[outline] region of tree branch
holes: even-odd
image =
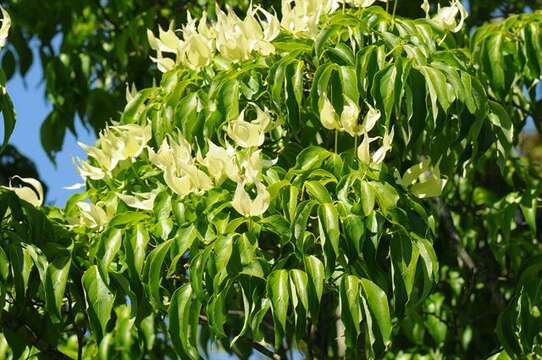
[[[437,208],[441,222],[444,227],[444,229],[452,240],[455,249],[459,258],[467,267],[472,273],[476,273],[478,270],[476,265],[461,243],[461,239],[456,229],[451,216],[451,213],[447,206],[439,199],[436,200]]]

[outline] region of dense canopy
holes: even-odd
[[[123,114],[115,116],[116,105],[79,108],[69,90],[49,89],[50,78],[63,74],[54,64],[45,77],[55,108],[42,129],[45,149],[53,154],[62,143],[47,127],[58,129],[77,112],[100,132],[96,144],[80,144],[89,157],[76,163],[86,186],[61,209],[44,205],[41,183],[22,174],[0,190],[0,351],[5,357],[118,358],[210,357],[217,346],[244,359],[255,351],[270,357],[290,357],[297,351],[310,358],[485,358],[542,357],[542,325],[540,321],[542,253],[539,225],[540,168],[519,152],[520,132],[529,120],[538,128],[542,63],[542,12],[531,12],[484,24],[481,16],[471,22],[460,0],[438,6],[425,1],[417,4],[421,18],[401,17],[397,1],[351,0],[283,0],[278,14],[267,6],[240,5],[238,10],[214,8],[188,15],[178,30],[166,21],[149,29],[144,40],[159,81],[152,85],[152,71],[117,76],[103,72],[110,81],[141,75],[145,83],[127,86]],[[74,47],[81,61],[75,65],[68,54],[58,65],[83,81],[93,95],[112,101],[107,88],[90,84],[84,77],[94,73],[83,49]],[[0,101],[7,141],[15,122],[9,95],[3,90]],[[8,35],[9,15],[4,12],[0,41]],[[116,43],[107,46],[130,59],[125,47]],[[82,37],[88,43],[100,40],[92,31]],[[167,19],[166,5],[152,7]],[[104,5],[105,20],[115,12]],[[62,122],[55,111],[67,114]]]

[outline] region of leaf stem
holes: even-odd
[[[354,153],[356,152],[358,145],[358,135],[355,135],[354,138]]]
[[[338,130],[335,130],[335,138],[334,151],[337,155],[338,153]]]

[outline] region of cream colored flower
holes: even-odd
[[[172,140],[172,137],[164,138],[157,153],[152,148],[148,147],[149,159],[150,161],[159,168],[164,171],[167,169],[173,169],[178,172],[183,164],[190,164],[193,162],[191,146],[182,134],[178,133],[176,141]]]
[[[372,157],[372,162],[378,164],[382,163],[388,151],[391,150],[392,146],[391,145],[393,140],[394,134],[394,127],[389,133],[386,129],[386,131],[383,138],[382,145],[379,149],[376,150]]]
[[[18,179],[26,185],[18,187],[12,186],[0,186],[2,188],[9,190],[13,192],[21,199],[31,204],[36,207],[42,206],[44,198],[43,188],[41,184],[38,180],[31,178],[24,178],[17,176],[12,177]]]
[[[164,172],[164,179],[167,186],[174,192],[182,197],[183,197],[193,192],[194,190],[192,183],[189,176],[185,174],[179,177],[176,173],[175,169],[165,169]]]
[[[365,130],[364,135],[361,144],[358,146],[357,153],[358,158],[363,164],[368,165],[371,163],[370,147],[370,143],[377,139],[377,137],[371,138],[367,133]]]
[[[190,164],[188,165],[183,165],[179,177],[174,169],[166,169],[164,173],[164,179],[169,188],[177,194],[181,196],[185,196],[191,193],[195,192],[200,194],[212,188],[213,184],[211,178],[204,172],[196,167],[195,165]]]
[[[215,26],[216,38],[216,48],[225,58],[234,61],[246,60],[254,51],[266,56],[274,53],[275,49],[271,42],[278,34],[280,30],[280,26],[278,20],[275,16],[258,7],[254,8],[250,7],[247,12],[246,16],[242,21],[231,9],[226,13],[220,10],[217,11],[217,22]],[[266,20],[265,22],[260,20],[257,14],[262,14]]]
[[[263,214],[268,209],[270,202],[270,195],[264,184],[257,182],[255,184],[257,194],[253,200],[245,189],[247,182],[243,181],[238,184],[233,198],[232,205],[237,212],[246,217],[259,216]]]
[[[370,104],[367,104],[367,105],[369,109],[366,115],[365,115],[363,123],[361,127],[362,131],[366,131],[368,132],[372,130],[380,118],[381,116],[381,112],[377,109],[373,108]]]
[[[257,182],[261,175],[262,169],[271,167],[273,165],[277,162],[277,159],[273,160],[266,160],[262,158],[261,150],[257,150],[245,154],[245,155],[240,157],[240,161],[244,179],[249,182]]]
[[[127,206],[138,209],[143,210],[153,210],[154,204],[155,199],[158,194],[157,190],[145,193],[139,193],[135,192],[131,195],[116,193],[117,197],[123,201]]]
[[[345,96],[345,102],[342,113],[341,112],[340,122],[342,129],[352,136],[356,136],[361,134],[362,130],[358,123],[358,121],[360,110],[357,104],[349,98]]]
[[[87,161],[84,161],[80,159],[77,159],[78,164],[77,169],[80,175],[83,179],[99,180],[104,178],[106,174],[102,168],[93,166]]]
[[[226,148],[220,147],[209,141],[209,149],[204,159],[200,159],[199,162],[206,167],[208,172],[213,178],[217,184],[222,183],[227,177],[233,181],[240,181],[238,165],[236,164],[235,151],[230,145]]]
[[[151,137],[151,130],[148,125],[142,126],[132,124],[128,125],[123,125],[111,126],[105,129],[101,134],[96,146],[88,146],[82,143],[78,143],[89,156],[95,159],[99,167],[106,172],[111,172],[117,165],[121,161],[139,156],[145,146]]]
[[[237,145],[245,148],[258,147],[264,143],[265,137],[265,132],[271,121],[269,114],[259,108],[258,106],[254,105],[256,109],[257,115],[256,119],[254,121],[248,122],[244,120],[245,114],[245,108],[241,113],[237,119],[228,123],[226,130],[228,135]]]
[[[81,212],[80,224],[92,228],[96,228],[101,231],[105,225],[110,221],[110,217],[102,207],[95,205],[91,203],[83,202],[77,202],[76,204],[79,208]]]
[[[338,0],[282,0],[282,13],[281,26],[290,32],[295,36],[313,38],[315,38],[318,33],[318,25],[321,16],[334,12],[338,8],[340,4]]]
[[[121,138],[123,143],[122,154],[122,159],[135,158],[139,156],[152,136],[152,132],[150,126],[142,126],[131,124],[125,125],[118,125],[110,128],[112,132],[116,133],[117,136]]]
[[[324,94],[323,100],[320,105],[320,120],[323,127],[330,130],[336,129],[340,129],[341,125],[339,121],[339,117],[334,108],[330,100]]]
[[[4,46],[5,46],[6,41],[9,33],[9,30],[11,26],[11,19],[9,13],[6,11],[1,7],[0,8],[3,17],[2,20],[2,24],[0,28],[0,48]]]
[[[460,0],[452,0],[449,6],[441,8],[439,3],[437,14],[433,17],[433,21],[442,28],[447,31],[457,32],[461,30],[463,26],[465,19],[469,16],[465,9]],[[457,20],[457,16],[459,16],[459,21]]]
[[[193,190],[201,193],[209,190],[213,187],[213,183],[211,179],[204,171],[200,170],[197,166],[191,164],[189,165],[182,165],[182,173],[189,177]]]
[[[428,0],[423,0],[423,2],[421,6],[420,6],[422,10],[423,10],[426,15],[426,18],[429,18],[430,5]]]

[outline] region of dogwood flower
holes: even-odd
[[[393,140],[394,134],[394,129],[393,127],[389,133],[386,129],[386,131],[383,137],[382,146],[378,149],[375,152],[372,157],[372,161],[377,164],[382,163],[388,151],[392,149],[391,144]]]
[[[163,171],[164,180],[169,188],[174,192],[181,196],[185,196],[193,192],[201,193],[210,189],[213,185],[211,178],[204,172],[197,167],[192,157],[191,146],[182,134],[178,133],[176,142],[170,137],[164,139],[157,153],[151,148],[148,149],[149,155],[149,159],[152,163]]]
[[[185,196],[193,192],[202,193],[212,188],[213,183],[210,177],[204,172],[192,164],[183,165],[177,176],[175,169],[166,169],[164,172],[164,179],[169,188],[178,195]]]
[[[402,178],[396,175],[396,182],[406,190],[408,190],[419,198],[437,197],[441,194],[447,181],[441,178],[438,164],[431,166],[431,158],[426,158],[425,160],[407,169]]]
[[[116,193],[117,197],[123,201],[127,206],[138,209],[143,210],[153,210],[154,204],[155,199],[158,194],[157,190],[145,193],[139,193],[135,192],[131,195],[119,193]]]
[[[340,129],[341,125],[339,121],[339,117],[334,108],[330,100],[324,95],[323,99],[320,105],[320,120],[324,128],[331,130],[336,129]]]
[[[165,138],[159,148],[158,152],[154,152],[152,148],[148,147],[149,161],[165,172],[168,169],[172,169],[178,172],[183,164],[189,164],[193,162],[191,146],[181,133],[178,132],[176,142],[171,137]]]
[[[102,207],[86,202],[77,202],[76,204],[80,210],[80,214],[81,216],[80,221],[80,225],[87,226],[90,228],[97,228],[100,232],[109,221],[111,217],[106,212]]]
[[[106,128],[101,134],[96,146],[90,146],[80,143],[78,143],[85,151],[89,157],[94,158],[100,168],[107,172],[111,172],[117,165],[121,161],[131,158],[138,157],[152,136],[150,126],[143,126],[132,124],[126,125],[117,125]],[[84,178],[85,170],[88,170],[98,176],[98,172],[85,165],[82,165],[83,172],[81,174]]]
[[[263,169],[268,168],[275,164],[278,159],[271,160],[267,160],[262,157],[262,150],[257,150],[251,152],[245,153],[243,157],[238,155],[240,162],[242,171],[242,175],[245,180],[249,182],[257,182]]]
[[[426,18],[429,18],[430,5],[428,0],[424,0],[421,6],[420,6],[423,11],[425,12],[426,16]]]
[[[368,132],[372,130],[381,116],[381,112],[377,109],[376,109],[369,104],[367,104],[367,105],[369,109],[364,118],[364,119],[362,126],[361,125],[362,131],[366,131]]]
[[[321,15],[325,15],[334,12],[339,6],[339,0],[282,0],[282,13],[281,26],[290,32],[295,36],[314,38],[318,33],[318,25]]]
[[[244,181],[238,184],[232,201],[232,205],[237,212],[246,217],[260,216],[268,209],[270,202],[270,195],[264,184],[260,182],[255,182],[256,194],[254,200],[245,189],[245,187],[248,183]]]
[[[221,184],[227,177],[233,181],[240,181],[239,172],[235,157],[235,150],[228,144],[227,148],[225,148],[218,146],[209,140],[209,149],[204,159],[200,157],[199,162],[207,168],[208,172],[213,178],[216,184]]]
[[[196,27],[196,20],[191,17],[190,13],[188,13],[188,21],[182,31],[183,35],[182,61],[189,67],[193,69],[198,69],[206,65],[210,64],[215,50],[214,39],[214,32],[209,29],[206,24],[207,20],[207,16],[205,12],[199,21],[199,25]]]
[[[452,0],[449,6],[441,8],[439,3],[437,13],[433,18],[433,21],[439,26],[446,31],[459,32],[462,28],[465,20],[469,15],[460,1],[461,0]],[[456,19],[459,14],[459,21]]]
[[[361,143],[358,147],[357,152],[358,158],[363,164],[367,165],[374,164],[378,164],[382,163],[384,159],[386,154],[391,148],[391,144],[393,140],[394,134],[394,128],[390,132],[386,131],[383,137],[382,146],[375,151],[371,157],[370,152],[370,143],[378,139],[380,137],[376,137],[370,138],[365,128],[364,135]]]
[[[344,97],[346,101],[344,107],[343,105],[343,110],[340,117],[340,122],[342,129],[352,136],[356,136],[362,134],[361,129],[359,125],[358,126],[358,121],[360,110],[358,105],[348,97]]]
[[[80,175],[83,179],[99,180],[103,179],[106,175],[105,171],[102,168],[93,166],[87,161],[81,160],[82,159],[77,159],[77,169]]]
[[[147,37],[150,47],[157,52],[157,57],[150,57],[157,65],[161,72],[166,72],[170,70],[179,62],[181,53],[184,46],[184,42],[178,38],[172,29],[170,27],[166,32],[159,26],[159,36],[157,39],[150,30],[147,30]],[[166,57],[164,57],[162,53],[170,53],[176,55],[176,61]]]
[[[265,132],[271,121],[269,114],[261,109],[256,105],[254,105],[257,113],[256,119],[254,121],[248,122],[244,120],[245,116],[245,108],[240,114],[238,118],[228,124],[226,131],[229,137],[239,146],[244,148],[257,147],[261,146],[264,142],[265,138]]]
[[[368,165],[371,163],[370,147],[370,143],[379,138],[377,137],[370,138],[365,129],[363,138],[359,146],[358,145],[357,154],[358,158],[363,164]]]
[[[36,207],[42,206],[44,198],[43,189],[41,184],[38,180],[31,178],[24,178],[17,176],[12,177],[18,179],[25,185],[19,187],[13,186],[0,186],[0,187],[8,190],[13,192],[21,199],[31,204]]]

